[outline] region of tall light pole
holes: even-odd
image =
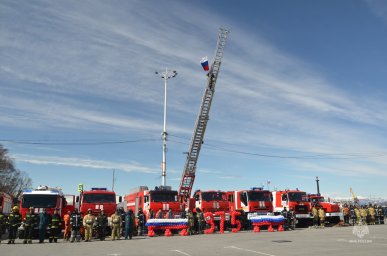
[[[176,76],[177,72],[174,70],[168,70],[168,68],[166,68],[164,72],[160,73],[156,71],[155,73],[157,74],[161,74],[161,78],[165,79],[164,80],[165,91],[164,92],[164,123],[162,135],[163,152],[163,156],[161,165],[162,173],[162,186],[166,186],[166,162],[167,142],[167,134],[168,136],[166,129],[166,116],[167,96],[167,80]]]

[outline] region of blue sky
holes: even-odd
[[[168,82],[167,130],[169,134],[167,161],[167,185],[178,188],[188,146],[206,82],[206,77],[200,66],[200,58],[207,55],[212,61],[219,26],[231,28],[222,64],[203,147],[200,155],[194,188],[227,190],[249,188],[271,180],[270,188],[298,188],[315,193],[314,176],[320,176],[322,193],[334,197],[349,197],[349,186],[357,195],[387,198],[385,186],[387,179],[387,61],[387,2],[379,0],[363,1],[171,1],[16,1],[0,0],[0,142],[8,149],[18,168],[28,173],[35,185],[61,186],[67,194],[76,193],[77,183],[83,183],[87,187],[112,185],[112,169],[116,170],[116,192],[123,195],[133,187],[141,185],[155,186],[161,184],[161,173],[164,82],[154,72],[169,68],[176,69],[179,75]]]

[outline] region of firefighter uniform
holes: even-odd
[[[194,221],[194,217],[193,213],[189,210],[188,211],[187,216],[189,228],[188,229],[188,233],[189,235],[193,235],[194,233],[195,224]]]
[[[71,226],[70,222],[71,218],[71,212],[69,211],[68,210],[67,214],[64,215],[64,240],[67,240],[68,241],[70,237],[71,233]]]
[[[367,216],[368,215],[367,210],[364,205],[360,210],[361,220],[361,221],[363,225],[366,224]]]
[[[106,215],[102,209],[101,211],[97,217],[96,218],[96,225],[98,237],[101,241],[105,240],[106,234],[106,230],[108,226],[108,219]]]
[[[318,222],[319,218],[318,210],[315,205],[314,207],[313,205],[311,212],[312,212],[313,222],[313,226],[316,227],[318,226]]]
[[[118,239],[122,236],[124,236],[125,220],[126,213],[123,208],[124,207],[120,207],[119,211],[121,219],[121,223],[120,227],[118,231]]]
[[[95,216],[92,215],[92,210],[90,209],[89,208],[88,213],[83,219],[83,223],[85,230],[85,242],[87,242],[91,240],[92,236],[92,230],[95,220]]]
[[[1,206],[0,209],[0,244],[2,240],[1,237],[2,239],[3,230],[5,230],[6,222],[6,217],[3,213]]]
[[[72,212],[70,220],[71,230],[71,242],[74,242],[76,237],[78,243],[81,239],[80,230],[82,226],[82,217],[80,213],[79,213],[77,209],[75,209],[73,213]]]
[[[111,234],[112,240],[114,240],[119,239],[118,230],[119,232],[120,228],[122,222],[120,214],[119,214],[117,210],[111,217],[112,225],[112,236]]]
[[[27,213],[23,221],[24,225],[24,239],[23,243],[26,244],[27,242],[30,244],[32,243],[32,239],[33,231],[35,227],[37,224],[37,215],[33,213],[34,209],[33,207],[30,207],[30,209],[29,213]]]
[[[318,214],[320,222],[320,226],[323,227],[325,226],[325,212],[323,208],[322,207],[318,209]]]
[[[50,235],[49,240],[50,244],[53,240],[56,244],[58,238],[61,231],[60,227],[62,220],[61,221],[61,216],[59,215],[57,210],[56,209],[54,213],[52,216],[50,224]]]
[[[356,224],[359,225],[360,225],[361,221],[361,213],[358,207],[359,206],[356,206],[354,212],[355,210],[356,220]]]
[[[203,212],[199,209],[201,208],[196,208],[197,215],[198,221],[198,232],[199,234],[203,234],[205,227],[205,220]]]
[[[19,208],[18,206],[14,206],[12,210],[12,213],[9,214],[8,217],[6,225],[8,225],[9,231],[8,244],[15,244],[15,241],[17,233],[18,228],[21,224],[22,221],[22,217],[20,213],[19,212]]]
[[[342,212],[343,210],[344,223],[349,225],[350,211],[349,207],[346,205],[344,206]]]
[[[368,210],[370,217],[370,223],[371,225],[375,225],[375,209],[371,204],[368,209]]]

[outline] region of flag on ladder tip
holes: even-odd
[[[202,58],[201,63],[202,66],[205,71],[208,71],[209,70],[208,57],[206,56]]]

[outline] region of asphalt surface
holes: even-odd
[[[268,256],[291,255],[310,255],[317,256],[322,255],[326,256],[341,255],[370,255],[374,256],[387,255],[387,225],[376,225],[359,228],[356,235],[353,227],[333,227],[321,229],[298,229],[294,231],[278,232],[271,232],[263,231],[256,233],[249,231],[237,233],[214,234],[208,235],[199,235],[183,237],[176,235],[172,237],[165,237],[141,238],[135,237],[131,240],[106,241],[99,241],[71,243],[61,241],[56,244],[45,243],[39,245],[35,239],[32,244],[22,244],[22,240],[17,240],[15,245],[8,245],[4,240],[0,246],[0,256],[11,256],[34,255],[38,256],[53,255],[57,256],[66,255],[90,255],[94,256],[101,255],[105,256],[138,255],[164,255],[177,256],[222,255],[226,256],[243,255],[263,255]]]

